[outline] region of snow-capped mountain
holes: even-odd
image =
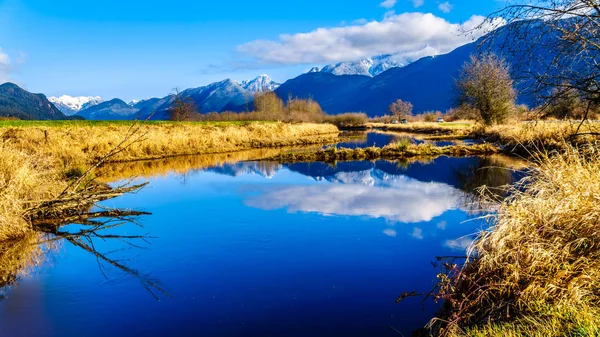
[[[252,80],[245,80],[240,83],[241,87],[253,94],[259,92],[264,92],[273,91],[278,88],[280,84],[273,81],[267,74],[263,74]]]
[[[127,104],[130,106],[135,107],[138,103],[142,102],[139,100],[135,100],[135,99],[131,101]]]
[[[64,115],[70,116],[74,115],[81,110],[85,109],[103,102],[101,97],[83,96],[74,97],[67,95],[63,95],[59,97],[49,97],[48,100],[54,104]]]
[[[328,65],[322,68],[315,67],[310,70],[309,73],[320,72],[330,73],[336,75],[363,75],[373,77],[378,75],[389,69],[393,68],[402,67],[412,62],[411,61],[396,54],[388,54],[367,58],[355,61],[344,62]]]

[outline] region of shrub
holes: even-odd
[[[332,115],[325,118],[325,122],[333,124],[339,127],[345,128],[352,127],[361,127],[368,123],[368,117],[363,113],[346,113],[338,115]]]
[[[513,87],[513,81],[510,76],[508,66],[504,60],[494,54],[484,54],[478,57],[476,56],[471,56],[470,61],[465,64],[459,77],[456,83],[456,87],[459,95],[459,105],[471,108],[478,112],[479,117],[485,125],[490,125],[504,122],[510,113],[514,111],[516,97],[516,93]]]

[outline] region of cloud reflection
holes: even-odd
[[[445,247],[458,251],[465,251],[472,245],[473,241],[473,239],[466,237],[462,237],[454,240],[447,240],[444,244]]]
[[[395,230],[391,229],[387,229],[382,232],[387,236],[391,237],[395,237],[397,236],[397,232]]]
[[[402,176],[397,178],[389,188],[376,187],[354,184],[345,185],[335,184],[323,184],[303,186],[287,186],[270,189],[259,195],[250,196],[246,201],[247,206],[268,210],[285,208],[290,212],[312,212],[327,215],[358,216],[367,216],[373,218],[383,218],[389,221],[408,223],[427,222],[451,209],[456,209],[460,204],[461,192],[446,184],[431,182],[423,182]]]

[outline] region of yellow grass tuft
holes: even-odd
[[[525,156],[531,156],[536,153],[556,150],[561,152],[567,150],[569,145],[587,144],[595,140],[594,133],[600,132],[600,124],[591,122],[587,122],[580,126],[580,122],[570,122],[566,121],[558,122],[526,122],[504,125],[498,125],[485,128],[483,127],[473,128],[471,136],[475,138],[485,138],[489,141],[496,142],[505,146],[507,150]],[[583,135],[575,137],[572,136],[578,132]]]
[[[465,265],[461,271],[448,278],[441,276],[441,297],[446,299],[443,321],[434,321],[433,326],[452,336],[576,336],[597,336],[599,332],[600,283],[600,160],[595,150],[583,155],[570,148],[565,154],[550,157],[544,156],[532,173],[532,178],[526,185],[513,188],[510,197],[500,204],[492,227],[481,234],[472,248],[475,257]]]

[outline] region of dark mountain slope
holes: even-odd
[[[339,107],[346,102],[352,100],[352,96],[358,91],[359,87],[369,81],[371,78],[367,76],[357,75],[348,75],[340,76],[329,73],[313,73],[315,72],[301,75],[282,84],[275,92],[286,102],[289,96],[300,98],[311,98],[317,101],[325,111],[332,113],[345,112]]]
[[[138,117],[138,109],[131,106],[122,100],[118,99],[114,99],[109,101],[108,101],[89,107],[78,112],[77,115],[86,119],[95,120],[130,120]]]
[[[26,120],[54,120],[69,119],[42,94],[34,94],[27,91],[12,83],[5,83],[0,86],[0,117],[13,117]]]

